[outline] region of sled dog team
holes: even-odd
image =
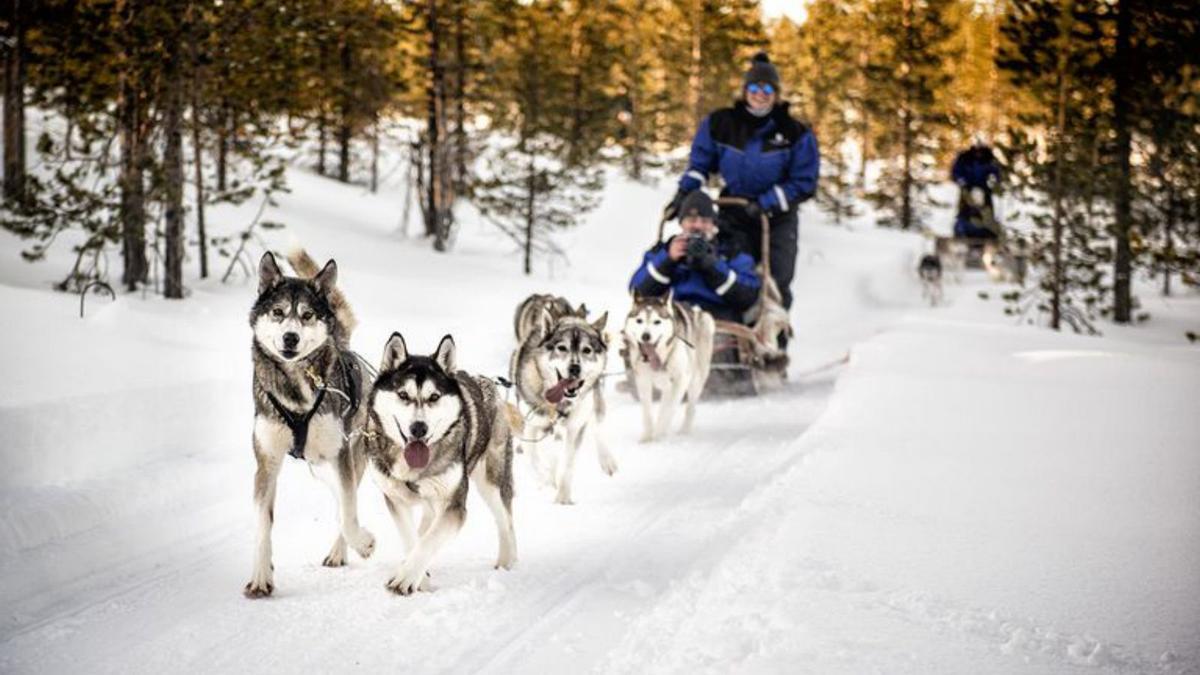
[[[297,276],[285,275],[270,252],[260,261],[258,296],[251,311],[254,416],[253,447],[257,465],[254,486],[258,538],[252,575],[243,592],[248,597],[266,597],[274,591],[271,535],[277,479],[286,454],[302,460],[333,490],[339,505],[339,529],[323,565],[345,566],[349,548],[365,559],[374,552],[375,538],[357,520],[357,490],[369,464],[405,547],[405,557],[385,586],[402,596],[429,588],[429,570],[441,548],[456,535],[465,520],[468,489],[477,489],[495,519],[499,545],[495,567],[509,569],[518,559],[512,511],[514,446],[527,450],[539,478],[555,488],[555,502],[569,505],[577,450],[589,439],[595,444],[602,470],[610,476],[618,469],[602,429],[606,410],[602,382],[608,357],[607,314],[588,322],[586,308],[552,295],[532,295],[520,304],[513,319],[517,342],[508,374],[521,407],[510,404],[497,384],[511,384],[458,370],[453,336],[444,336],[431,355],[412,353],[401,333],[393,333],[385,345],[378,373],[348,345],[357,320],[337,285],[337,265],[332,259],[321,268],[301,249],[287,256]],[[621,332],[627,355],[627,371],[643,409],[643,442],[666,437],[680,405],[685,405],[682,431],[689,429],[710,368],[714,331],[713,318],[700,310],[675,303],[668,297],[636,297]],[[655,393],[659,398],[657,414],[653,410]]]

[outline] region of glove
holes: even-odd
[[[663,214],[663,218],[668,221],[676,219],[679,215],[679,211],[684,200],[689,192],[679,189],[669,203],[664,207]]]
[[[758,222],[764,213],[761,206],[755,199],[750,199],[743,209],[746,216],[752,221]]]

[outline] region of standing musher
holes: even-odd
[[[692,144],[688,169],[680,180],[678,191],[663,214],[668,220],[676,217],[686,196],[704,185],[712,173],[719,173],[725,183],[721,195],[747,198],[751,203],[745,208],[727,207],[720,209],[718,239],[737,238],[736,247],[751,254],[756,262],[761,262],[761,213],[768,215],[770,230],[770,272],[782,295],[784,306],[790,308],[793,297],[790,287],[794,275],[798,244],[798,206],[815,194],[819,172],[819,153],[816,139],[808,126],[792,117],[788,111],[788,103],[780,100],[781,85],[778,72],[765,53],[759,52],[744,77],[742,96],[732,107],[716,110],[701,122]]]

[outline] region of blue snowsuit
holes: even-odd
[[[973,238],[995,238],[997,233],[981,225],[993,214],[992,186],[1000,177],[1000,168],[990,147],[983,145],[975,145],[960,153],[956,158],[952,166],[951,175],[963,193],[973,188],[984,189],[984,204],[983,208],[971,204],[961,193],[954,228],[955,236]]]
[[[753,199],[769,217],[771,273],[779,287],[786,307],[790,307],[792,300],[790,285],[794,275],[798,241],[798,205],[815,195],[819,173],[820,158],[816,139],[808,127],[790,116],[787,103],[780,103],[765,117],[756,117],[749,112],[744,101],[737,101],[733,107],[717,110],[703,120],[693,140],[688,169],[679,181],[680,190],[689,192],[702,186],[710,174],[719,172],[725,184],[722,195]],[[740,209],[727,207],[721,210],[718,220],[723,235],[732,230],[743,234],[754,260],[760,259],[761,225],[756,218],[750,218]]]
[[[716,243],[716,254],[709,265],[692,265],[687,260],[673,261],[668,256],[669,240],[655,246],[645,253],[642,263],[635,272],[630,282],[630,290],[646,296],[660,296],[673,289],[673,299],[678,302],[700,306],[718,319],[739,322],[743,321],[743,315],[756,301],[761,283],[755,269],[755,262],[749,254],[732,250],[730,246],[719,239]]]

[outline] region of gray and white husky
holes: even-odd
[[[629,359],[628,369],[642,407],[643,427],[642,442],[665,438],[668,434],[676,411],[686,394],[687,399],[681,433],[688,433],[693,422],[696,404],[704,388],[711,366],[715,326],[712,316],[697,307],[674,303],[671,294],[654,297],[635,295],[633,305],[626,319],[622,333]],[[657,420],[652,414],[653,394],[656,389],[660,394]]]
[[[548,308],[543,308],[524,339],[520,341],[510,363],[510,376],[521,400],[529,409],[524,427],[522,445],[530,450],[531,457],[543,480],[556,488],[556,503],[571,505],[574,465],[578,448],[589,437],[595,442],[602,470],[610,476],[616,472],[617,464],[608,447],[602,428],[606,410],[601,382],[607,360],[608,343],[604,332],[607,320],[607,312],[591,324],[577,312],[557,316]],[[549,443],[562,438],[561,451],[548,449]]]
[[[274,590],[271,535],[278,474],[286,455],[302,460],[333,489],[341,513],[339,532],[323,564],[334,568],[346,564],[347,544],[365,558],[373,554],[375,538],[358,523],[356,493],[366,465],[361,448],[347,441],[363,420],[360,410],[365,391],[359,358],[347,348],[355,319],[336,285],[337,265],[331,259],[320,271],[304,251],[296,251],[289,259],[303,278],[285,276],[269,251],[260,261],[258,296],[249,317],[253,332],[253,396],[255,408],[253,447],[257,465],[254,494],[258,519],[257,546],[252,575],[243,592],[249,598],[269,596]]]
[[[427,590],[427,571],[441,548],[459,531],[465,519],[468,484],[473,483],[492,512],[499,535],[499,553],[495,567],[509,569],[518,560],[512,513],[512,434],[503,401],[491,380],[456,371],[454,340],[445,335],[433,356],[410,355],[402,335],[394,333],[387,343],[378,376],[369,394],[368,416],[363,434],[366,454],[375,470],[374,474],[406,548],[406,557],[386,587],[405,596],[419,589]],[[418,505],[424,508],[419,529],[414,529],[411,508]]]
[[[586,318],[587,314],[586,304],[582,304],[577,308],[573,308],[565,298],[548,294],[532,294],[519,304],[514,316],[514,331],[518,343],[523,343],[540,324],[544,313],[548,314],[552,320],[557,320],[563,317],[573,315],[582,318]]]

